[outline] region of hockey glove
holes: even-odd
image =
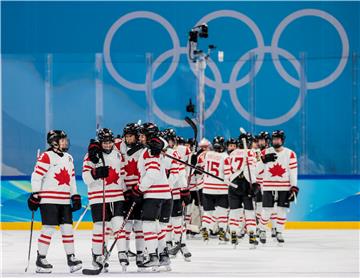
[[[131,202],[132,198],[132,191],[130,190],[128,190],[124,192],[124,198],[126,202]]]
[[[297,197],[299,190],[300,189],[296,186],[291,186],[289,192],[290,193],[289,197],[289,201],[292,202],[296,199],[294,198]]]
[[[138,185],[136,185],[132,187],[132,195],[134,199],[134,200],[136,203],[137,204],[141,202],[143,198],[143,194],[145,194],[140,190]]]
[[[36,211],[38,208],[40,204],[41,199],[38,194],[38,192],[35,192],[31,194],[30,195],[28,199],[28,206],[31,211]]]
[[[190,190],[188,189],[184,189],[180,191],[180,194],[182,202],[186,205],[189,205],[191,203],[191,199]]]
[[[71,209],[73,212],[81,209],[82,206],[81,201],[81,196],[78,194],[74,194],[76,195],[71,196],[72,205]]]
[[[277,157],[276,153],[271,153],[267,154],[263,155],[265,156],[261,156],[261,159],[264,164],[269,163],[267,162],[272,162],[276,161]]]
[[[257,195],[261,188],[260,184],[257,183],[253,183],[251,186],[251,194],[252,196],[256,196]]]
[[[102,151],[100,142],[96,140],[92,139],[91,138],[88,148],[88,154],[89,158],[92,163],[97,164],[99,161],[102,155]]]
[[[99,167],[92,169],[91,173],[92,177],[96,180],[100,178],[107,178],[109,175],[109,167],[107,166],[102,166],[100,167]]]

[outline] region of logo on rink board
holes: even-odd
[[[205,78],[205,84],[215,89],[215,95],[210,105],[205,112],[205,119],[209,118],[216,110],[220,102],[223,91],[229,91],[232,102],[235,108],[240,115],[249,121],[255,121],[258,125],[269,126],[278,125],[288,121],[299,112],[304,98],[304,90],[300,89],[302,85],[308,91],[319,89],[329,85],[337,79],[343,71],[347,63],[349,54],[349,42],[347,34],[341,23],[333,16],[327,12],[317,9],[301,9],[286,16],[279,24],[274,31],[270,45],[265,45],[264,39],[260,30],[254,21],[246,15],[240,12],[232,10],[221,10],[210,13],[201,18],[194,26],[219,18],[226,17],[232,18],[242,22],[250,28],[256,39],[257,46],[242,55],[238,60],[232,70],[229,82],[224,82],[219,69],[210,57],[208,65],[212,72],[215,79]],[[326,21],[335,28],[341,41],[342,47],[341,57],[337,66],[329,75],[320,80],[300,84],[300,79],[302,67],[299,61],[288,51],[282,48],[278,45],[281,36],[286,27],[294,21],[306,16],[311,16],[320,18]],[[237,89],[247,85],[257,75],[261,68],[264,60],[265,54],[271,54],[272,60],[276,69],[279,74],[286,82],[299,89],[299,94],[297,99],[293,106],[284,114],[275,118],[269,119],[257,117],[252,117],[240,102],[237,96]],[[136,91],[146,92],[146,84],[133,82],[123,78],[115,68],[111,59],[111,51],[110,51],[112,40],[116,32],[126,23],[132,20],[139,19],[150,19],[160,24],[166,29],[170,36],[173,46],[173,48],[164,52],[155,59],[152,70],[154,76],[157,69],[165,60],[171,57],[172,60],[168,69],[161,77],[153,81],[153,89],[160,87],[171,78],[175,71],[179,61],[180,55],[187,55],[188,47],[180,45],[179,38],[173,26],[163,17],[156,13],[148,11],[135,11],[127,14],[121,17],[111,26],[106,35],[103,49],[105,64],[110,74],[118,83],[127,88]],[[154,112],[160,119],[174,126],[184,127],[188,125],[183,120],[174,118],[163,112],[153,99]],[[236,79],[243,66],[253,57],[255,60],[253,73],[249,72],[240,79]],[[287,59],[296,71],[298,79],[294,78],[284,68],[280,61],[280,57]],[[188,60],[191,69],[197,77],[195,65]]]

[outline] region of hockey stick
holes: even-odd
[[[86,207],[85,205],[85,210],[83,212],[80,216],[73,230],[75,231],[75,229],[76,231],[83,218],[87,212],[90,207],[89,203]]]
[[[250,169],[250,167],[248,159],[248,149],[247,145],[246,138],[242,138],[242,142],[243,142],[244,149],[246,152],[246,162],[247,168],[249,175],[249,183],[250,183],[249,185],[251,191],[252,183],[252,177]],[[246,130],[245,132],[244,128],[240,127],[240,133],[242,134],[246,134]]]
[[[103,185],[103,194],[102,199],[103,197],[102,212],[102,255],[104,258],[105,252],[105,225],[106,210],[105,195],[105,178],[102,179]],[[97,269],[83,269],[82,272],[85,275],[96,275],[100,274],[104,267],[105,263],[105,258],[101,263],[97,264],[99,265],[99,268]],[[100,158],[101,159],[103,166],[105,166],[105,162],[102,152]]]
[[[32,211],[31,225],[30,236],[29,244],[28,259],[27,265],[25,269],[25,271],[26,273],[29,267],[30,259],[31,250],[32,240],[33,231],[34,217],[34,211]]]
[[[129,219],[132,212],[136,204],[136,202],[133,202],[126,216],[120,229],[121,232],[124,228]],[[109,257],[116,244],[118,240],[118,237],[116,237],[108,252],[108,255]]]
[[[210,176],[216,179],[236,188],[238,187],[238,185],[233,183],[228,180],[226,180],[215,175],[202,169],[199,167],[194,166],[182,160],[168,154],[164,152],[162,152],[164,156],[168,157],[191,168],[194,170],[196,170],[202,173]]]
[[[30,236],[29,245],[28,258],[27,265],[25,269],[25,271],[26,273],[29,267],[31,251],[32,241],[33,229],[34,219],[35,211],[32,211],[31,224]],[[40,149],[38,149],[37,152],[37,160],[40,156]]]
[[[99,268],[100,269],[83,269],[82,272],[85,275],[99,275],[104,267],[105,262],[105,258],[104,260],[104,264],[101,264]],[[136,202],[133,202],[126,216],[120,229],[121,232],[124,228],[136,204]],[[107,257],[109,257],[117,242],[118,238],[116,238],[113,243],[107,255]]]

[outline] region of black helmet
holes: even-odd
[[[220,136],[215,136],[213,139],[212,143],[213,145],[214,150],[218,152],[223,152],[224,150],[224,144],[225,142],[224,137]]]
[[[238,145],[238,140],[235,138],[229,138],[226,142],[226,146],[230,146],[228,145],[232,144]]]
[[[191,147],[194,146],[196,142],[195,142],[194,138],[188,138],[185,142],[185,144],[189,144]]]
[[[266,131],[261,131],[257,136],[258,140],[263,139],[261,140],[265,140],[265,144],[267,145],[264,146],[260,146],[259,145],[260,149],[264,149],[270,145],[270,136],[268,132]]]
[[[139,134],[143,134],[145,135],[147,140],[149,140],[154,137],[157,137],[159,134],[159,129],[156,124],[148,122],[141,125],[139,129]]]
[[[99,130],[97,134],[97,137],[100,143],[107,142],[114,142],[114,137],[113,133],[110,129],[106,128],[103,128]],[[109,149],[104,149],[102,146],[102,151],[107,154],[109,154],[112,152],[114,145],[111,145],[113,146]]]
[[[123,136],[125,136],[127,134],[138,135],[138,133],[140,126],[136,123],[128,123],[123,129]]]
[[[61,151],[59,152],[64,152],[68,151],[68,146],[62,149],[60,149],[59,143],[60,139],[65,138],[67,138],[67,134],[64,131],[60,130],[50,130],[47,134],[47,142],[51,147],[51,148]]]
[[[102,128],[98,131],[97,136],[98,140],[101,142],[112,142],[114,141],[114,137],[113,133],[110,129],[106,128]]]
[[[284,144],[286,136],[285,135],[284,131],[282,130],[276,130],[272,132],[272,134],[271,139],[276,138],[281,138],[282,140],[282,144],[280,145],[276,144],[275,146],[272,142],[272,146],[275,148],[278,148],[282,146]]]
[[[177,138],[175,130],[170,128],[168,128],[164,130],[163,129],[162,136],[166,141],[173,140],[175,142]]]
[[[283,130],[276,130],[272,132],[272,138],[281,138],[284,142],[286,137],[285,134]]]
[[[271,141],[270,140],[270,136],[268,132],[266,131],[262,131],[257,135],[258,139],[263,139],[267,142]]]
[[[247,148],[251,148],[251,146],[254,140],[254,138],[251,133],[247,132],[245,133],[241,133],[241,135],[239,137],[239,144],[240,148],[244,148],[243,142],[243,138],[245,138],[246,142]]]
[[[179,145],[185,144],[186,142],[187,141],[183,138],[185,137],[179,136],[178,137],[177,135],[176,140]]]

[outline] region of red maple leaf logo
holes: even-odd
[[[113,184],[117,184],[120,177],[119,178],[119,173],[117,173],[115,169],[111,167],[109,169],[109,176],[105,179],[106,183],[106,185]]]
[[[130,159],[132,160],[129,160],[127,164],[126,164],[124,168],[126,173],[126,176],[140,176],[140,174],[137,167],[137,161],[136,163],[135,159]]]
[[[60,169],[60,172],[55,174],[54,178],[58,181],[58,186],[63,185],[65,184],[70,186],[70,176],[68,172],[65,167],[62,169]]]
[[[269,171],[272,175],[272,177],[277,176],[282,177],[283,175],[286,171],[279,163],[277,163],[271,168],[269,168]]]

